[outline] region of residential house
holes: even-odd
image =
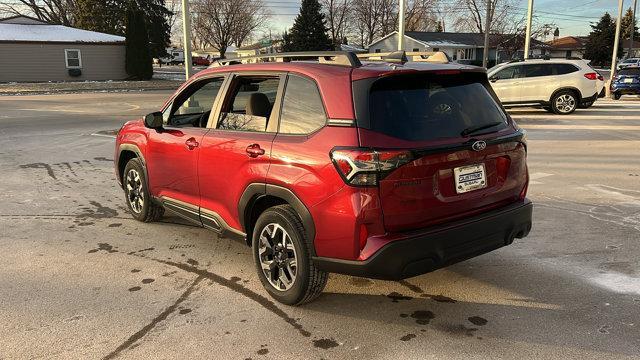
[[[570,57],[576,57],[583,58],[586,49],[587,37],[577,36],[568,36],[564,37],[557,37],[552,40],[546,43],[550,46],[548,55],[551,57],[563,58]]]
[[[125,67],[125,37],[118,36],[47,23],[27,16],[14,16],[8,18],[0,19],[0,82],[33,82],[56,81],[111,80],[118,80],[127,78]]]
[[[452,60],[478,65],[482,63],[484,51],[484,34],[474,33],[430,32],[422,32],[406,31],[404,41],[404,51],[444,51]],[[522,53],[520,42],[524,43],[522,36],[505,34],[490,34],[489,62],[502,62],[518,56],[518,52]],[[399,32],[395,31],[369,44],[369,53],[393,51],[397,49]],[[538,56],[543,55],[548,45],[532,39],[531,56]]]

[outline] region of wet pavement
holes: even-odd
[[[640,101],[599,101],[594,108],[559,118],[541,110],[517,109],[511,113],[529,133],[530,198],[535,202],[534,226],[530,236],[507,247],[439,271],[398,282],[378,281],[332,274],[324,294],[313,303],[297,308],[276,304],[260,286],[248,246],[170,217],[151,224],[136,223],[128,214],[113,172],[113,133],[124,121],[158,109],[168,92],[128,93],[0,97],[0,349],[0,359],[27,358],[124,358],[316,359],[541,358],[640,358]]]

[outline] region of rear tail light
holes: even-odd
[[[584,77],[590,80],[594,80],[598,79],[598,74],[594,72],[590,73],[588,73],[584,74]]]
[[[380,180],[399,167],[413,160],[413,156],[411,152],[407,151],[364,149],[334,149],[330,155],[333,163],[343,179],[348,184],[356,186],[376,186]]]

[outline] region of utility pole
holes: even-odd
[[[491,5],[492,0],[487,0],[486,19],[484,39],[483,62],[482,67],[487,68],[488,64],[489,54],[490,49],[489,46],[490,35],[491,21]]]
[[[404,44],[405,22],[405,0],[399,0],[399,21],[398,19],[399,26],[398,37],[399,35],[398,44],[398,50],[403,50],[404,48]]]
[[[184,62],[186,79],[187,81],[191,76],[193,71],[192,69],[191,46],[191,19],[189,7],[189,0],[182,0],[182,4],[183,40]]]
[[[634,40],[635,30],[635,15],[637,7],[637,0],[634,0],[633,5],[632,15],[631,22],[631,30],[629,48],[627,55],[627,58],[632,57],[633,57],[632,51],[633,51]]]
[[[534,0],[528,0],[528,4],[527,25],[526,30],[525,41],[524,58],[525,60],[529,58],[530,50],[531,31],[532,23],[533,10]]]
[[[618,14],[616,22],[616,32],[614,42],[614,47],[612,57],[610,74],[610,78],[605,87],[606,89],[607,96],[610,96],[610,84],[614,76],[616,69],[617,58],[619,45],[619,41],[621,29],[621,22],[622,14],[623,10],[624,0],[618,0]]]

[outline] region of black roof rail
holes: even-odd
[[[226,59],[220,59],[215,61],[211,66],[212,67],[255,62],[289,62],[299,60],[316,60],[320,63],[325,64],[355,67],[359,67],[362,65],[355,53],[346,51],[324,51],[320,52],[299,52],[277,53],[263,54],[251,56],[244,56]]]

